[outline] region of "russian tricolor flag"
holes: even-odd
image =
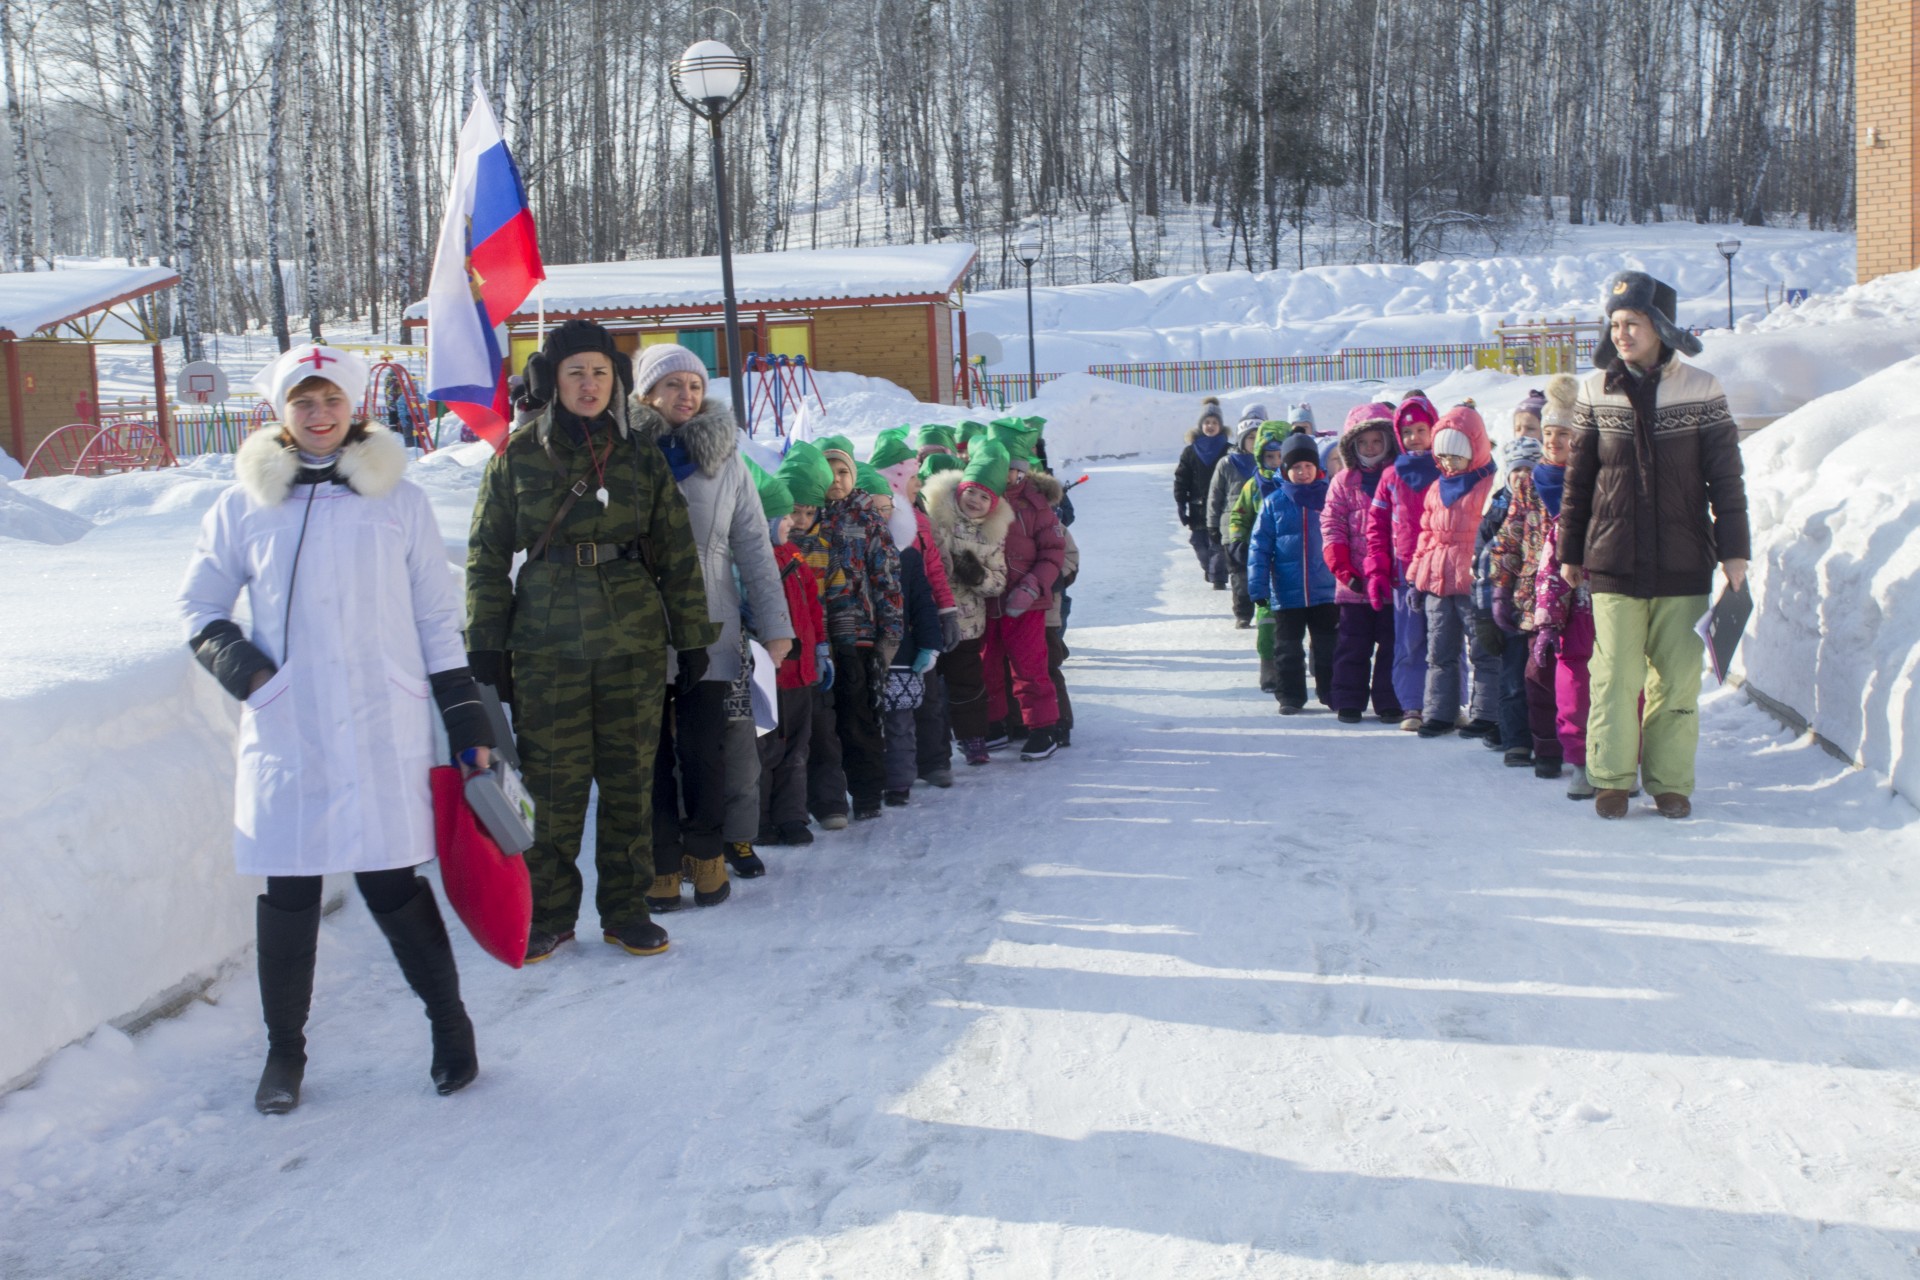
[[[476,433],[502,451],[512,423],[497,327],[522,304],[545,273],[523,184],[484,94],[476,82],[473,106],[462,128],[455,171],[449,193],[428,296],[428,396],[444,403]]]

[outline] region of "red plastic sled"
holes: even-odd
[[[478,821],[465,797],[463,772],[454,767],[436,767],[430,770],[436,841],[443,885],[450,904],[482,950],[515,970],[523,966],[531,927],[532,903],[529,874],[521,857],[504,854]]]

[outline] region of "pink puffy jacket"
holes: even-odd
[[[1348,582],[1355,577],[1364,577],[1368,548],[1368,526],[1373,497],[1366,489],[1367,478],[1352,442],[1357,431],[1384,426],[1391,430],[1393,407],[1384,403],[1358,405],[1349,413],[1338,445],[1344,468],[1332,477],[1321,517],[1323,556],[1336,581],[1336,604],[1368,604],[1366,593],[1352,589]],[[1391,470],[1392,451],[1381,467]],[[1385,483],[1384,475],[1376,473],[1375,486]]]
[[[1413,490],[1402,481],[1396,469],[1390,468],[1378,484],[1368,518],[1367,552],[1364,575],[1370,583],[1378,578],[1391,587],[1406,585],[1404,574],[1416,548],[1425,490]],[[1401,454],[1409,452],[1405,443],[1405,428],[1415,419],[1432,428],[1438,417],[1430,401],[1423,395],[1411,395],[1396,409],[1393,421],[1395,440]]]
[[[1496,478],[1490,467],[1492,455],[1483,419],[1471,405],[1459,405],[1447,411],[1440,420],[1438,430],[1454,429],[1463,432],[1473,444],[1471,469],[1490,468],[1465,494],[1449,506],[1444,499],[1444,478],[1427,486],[1421,511],[1417,546],[1406,570],[1407,583],[1425,593],[1441,596],[1470,595],[1473,583],[1473,554],[1479,524]]]

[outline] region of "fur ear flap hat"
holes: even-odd
[[[1607,282],[1603,296],[1604,317],[1610,318],[1616,310],[1632,310],[1648,316],[1664,345],[1686,356],[1697,356],[1703,348],[1700,339],[1677,324],[1677,295],[1674,287],[1641,271],[1621,271]],[[1607,369],[1617,356],[1608,325],[1604,325],[1594,353],[1594,366],[1599,369]]]

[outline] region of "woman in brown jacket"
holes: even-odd
[[[1704,650],[1694,626],[1707,610],[1716,563],[1736,589],[1744,584],[1751,543],[1737,429],[1717,378],[1677,357],[1699,354],[1701,342],[1674,323],[1675,290],[1643,273],[1629,270],[1612,277],[1605,300],[1607,329],[1595,352],[1595,371],[1583,381],[1576,406],[1575,439],[1563,500],[1559,546],[1563,577],[1572,585],[1592,588],[1595,624],[1588,771],[1600,817],[1624,817],[1637,771],[1664,817],[1690,815]]]

